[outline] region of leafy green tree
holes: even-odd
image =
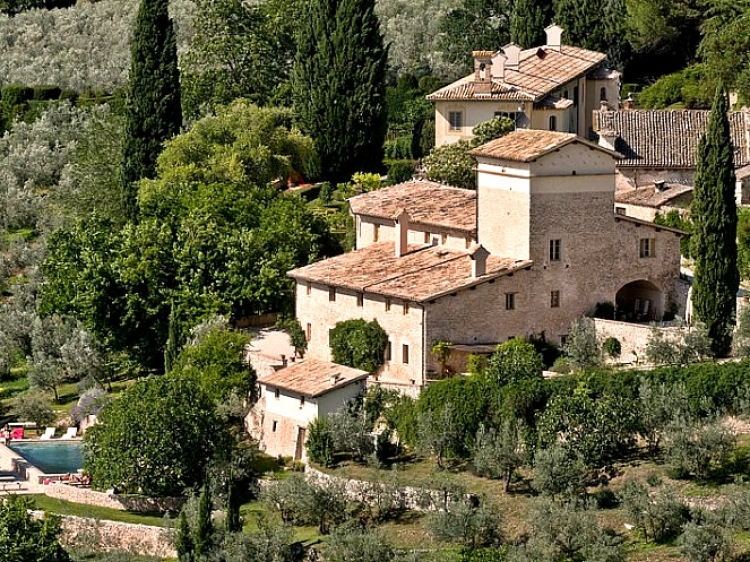
[[[106,406],[99,415],[99,423],[87,431],[84,442],[86,452],[85,469],[92,477],[93,485],[100,489],[114,487],[124,492],[158,496],[179,495],[187,488],[201,483],[207,466],[216,451],[225,446],[226,432],[215,411],[213,401],[195,382],[174,377],[155,377],[139,381]]]
[[[330,346],[334,362],[370,372],[376,371],[383,363],[385,359],[385,352],[388,340],[387,335],[375,319],[370,322],[360,319],[355,319],[337,323],[330,333]]]
[[[33,502],[22,496],[8,495],[0,500],[0,527],[3,531],[0,535],[0,550],[4,562],[66,562],[70,560],[68,555],[61,546],[58,540],[61,532],[60,517],[46,513],[42,519],[38,519],[29,512],[33,509]]]
[[[665,431],[672,420],[679,416],[687,413],[688,405],[688,398],[684,384],[676,383],[668,386],[665,382],[659,383],[647,377],[640,377],[638,391],[640,406],[638,416],[639,433],[645,439],[650,454],[655,454],[659,449]]]
[[[712,343],[712,350],[716,356],[724,356],[729,352],[736,311],[736,295],[739,285],[739,277],[737,267],[737,215],[734,194],[735,182],[733,149],[729,131],[727,99],[722,87],[718,87],[706,132],[699,142],[699,154],[694,183],[694,197],[690,213],[695,227],[692,244],[695,261],[695,277],[693,287],[693,302],[696,319],[705,324]]]
[[[601,346],[597,338],[595,325],[593,320],[589,318],[583,317],[572,322],[569,334],[563,347],[563,351],[568,358],[572,366],[577,369],[586,369],[595,367],[601,364],[603,359]]]
[[[674,475],[681,478],[693,476],[701,480],[707,480],[716,471],[721,470],[729,454],[734,448],[736,441],[734,436],[719,419],[704,422],[684,416],[680,416],[672,420],[666,429],[664,439],[664,458]]]
[[[151,178],[155,175],[157,158],[161,151],[162,143],[178,133],[182,123],[181,103],[176,41],[173,25],[168,13],[168,4],[166,0],[141,0],[136,20],[131,47],[131,62],[126,120],[122,178],[123,186],[123,205],[126,217],[132,220],[137,217],[137,191],[136,182],[142,178]]]
[[[214,539],[213,535],[214,531],[211,517],[212,509],[212,503],[209,485],[204,484],[201,490],[198,502],[198,507],[195,528],[193,535],[193,540],[195,547],[195,553],[198,558],[207,557],[212,548]]]
[[[419,414],[417,421],[417,450],[423,454],[429,455],[434,454],[439,468],[443,468],[444,456],[460,447],[461,435],[455,420],[453,403],[447,403],[440,411],[426,411]]]
[[[457,543],[470,550],[481,547],[496,546],[502,542],[501,521],[500,513],[496,506],[487,501],[480,500],[478,506],[471,500],[464,497],[454,497],[447,509],[430,513],[427,520],[427,526],[432,535],[439,541],[449,543]]]
[[[530,48],[544,45],[546,41],[544,29],[551,21],[552,3],[544,0],[515,0],[510,17],[510,40],[523,48]]]
[[[395,557],[393,549],[381,530],[376,528],[372,529],[361,528],[345,525],[336,528],[327,539],[327,546],[325,550],[325,559],[331,562],[347,562],[354,560],[365,562],[387,562]]]
[[[338,452],[351,452],[355,459],[361,462],[365,460],[375,452],[375,448],[372,437],[373,426],[366,412],[359,407],[352,408],[345,405],[329,416],[329,426],[334,448]]]
[[[654,495],[643,483],[633,480],[629,480],[624,484],[618,495],[622,505],[637,529],[643,536],[645,540],[660,543],[667,542],[679,534],[682,526],[688,520],[689,510],[683,503],[676,498],[673,490],[668,488]]]
[[[347,181],[356,171],[379,172],[382,163],[386,124],[385,77],[388,53],[374,9],[375,0],[315,0],[308,3],[301,19],[298,47],[292,77],[293,105],[302,130],[313,138],[321,163],[323,177],[332,182]]]
[[[498,431],[493,428],[487,428],[481,424],[476,437],[472,461],[478,473],[493,478],[505,478],[505,492],[509,490],[512,477],[515,471],[528,461],[523,436],[523,428],[507,419]]]
[[[20,395],[16,398],[13,410],[20,420],[26,420],[34,422],[38,428],[44,427],[48,426],[54,422],[56,416],[49,398],[42,393],[37,391],[31,391]]]
[[[682,256],[686,258],[691,258],[690,247],[690,243],[692,227],[692,223],[689,217],[683,217],[678,210],[673,209],[665,214],[657,213],[654,219],[654,224],[660,224],[681,230],[688,233],[680,238],[680,251]],[[639,101],[643,98],[639,97]]]
[[[543,365],[542,357],[537,352],[535,346],[521,338],[514,338],[507,342],[500,344],[489,359],[483,373],[484,377],[489,381],[499,386],[503,386],[513,382],[542,379]]]
[[[713,82],[722,82],[728,89],[738,92],[742,101],[746,103],[750,98],[750,59],[747,54],[750,47],[750,7],[744,2],[716,1],[710,3],[709,17],[705,20],[699,53],[706,64],[706,70]]]
[[[558,498],[569,499],[577,498],[585,493],[586,481],[588,474],[586,466],[581,456],[567,447],[559,443],[555,443],[546,449],[537,449],[534,459],[533,484],[534,489],[543,494],[549,496],[554,500]]]
[[[750,357],[750,306],[744,305],[739,312],[737,325],[734,333],[732,350],[735,357],[744,358]]]
[[[683,328],[676,332],[669,333],[655,326],[651,328],[646,348],[646,357],[649,362],[656,365],[687,365],[705,360],[712,355],[711,342],[705,326],[699,321],[695,326],[688,328]]]
[[[721,562],[732,559],[733,549],[733,541],[726,529],[714,522],[700,523],[692,521],[685,524],[682,529],[682,533],[678,540],[683,555],[691,562]]]
[[[175,535],[175,549],[177,553],[179,562],[193,562],[195,553],[195,547],[191,530],[188,521],[185,509],[183,509],[180,514]]]
[[[310,461],[325,467],[331,466],[333,463],[334,448],[330,424],[326,417],[317,417],[308,424],[307,433],[307,439],[305,443],[307,450],[307,454]]]

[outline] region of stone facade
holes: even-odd
[[[167,498],[152,498],[140,496],[128,496],[96,491],[89,488],[74,486],[57,482],[44,485],[42,490],[45,495],[54,498],[72,502],[119,510],[145,513],[164,512],[179,512],[186,499],[181,497]]]

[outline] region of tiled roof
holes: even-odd
[[[462,231],[472,234],[476,228],[476,191],[452,187],[426,180],[413,180],[351,198],[349,201],[352,212],[356,214],[388,219],[393,218],[401,208],[408,213],[410,222],[425,226],[434,226]]]
[[[652,222],[625,215],[616,214],[614,215],[616,223],[622,221],[653,228],[658,231],[662,230],[675,233],[676,234],[683,235],[687,234],[684,231],[674,228],[662,225],[658,225]]]
[[[604,54],[575,47],[563,45],[559,51],[548,47],[542,47],[524,50],[520,53],[518,69],[505,67],[503,78],[493,76],[491,95],[475,94],[473,86],[474,74],[467,76],[426,96],[431,100],[454,100],[488,99],[519,101],[524,100],[538,101],[543,97],[576,78],[580,77],[601,64],[607,58]]]
[[[631,204],[649,207],[658,208],[669,203],[669,202],[682,195],[692,192],[693,186],[689,184],[685,184],[665,183],[663,188],[658,190],[653,185],[640,187],[632,189],[617,190],[615,194],[615,201],[620,203]]]
[[[621,157],[616,153],[608,150],[588,141],[584,141],[574,134],[532,129],[518,129],[508,134],[484,144],[470,151],[470,155],[488,157],[520,162],[530,162],[546,154],[572,143],[578,143],[607,152],[614,157]]]
[[[572,100],[565,98],[561,98],[554,96],[547,96],[534,104],[535,108],[540,109],[565,109],[570,107],[574,105],[574,102]]]
[[[698,144],[701,135],[705,133],[710,113],[708,110],[627,110],[625,111],[595,111],[593,127],[595,132],[610,130],[616,133],[615,149],[624,155],[624,159],[617,163],[619,167],[640,167],[692,169],[696,167]],[[743,112],[729,112],[730,132],[735,150],[735,166],[740,167],[749,164]]]
[[[369,376],[367,372],[338,364],[314,359],[307,359],[260,378],[258,382],[262,384],[287,390],[313,398],[324,394],[334,389],[343,387],[353,382],[363,379]]]
[[[472,278],[472,266],[471,251],[453,249],[445,246],[409,245],[408,253],[396,258],[394,242],[383,242],[290,271],[288,275],[299,280],[305,280],[366,293],[372,293],[417,302],[427,301],[530,266],[533,262],[492,256],[487,257],[486,274],[477,278]]]

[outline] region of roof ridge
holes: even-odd
[[[430,269],[438,265],[440,265],[454,261],[463,257],[467,257],[468,253],[465,251],[446,247],[445,251],[457,252],[463,255],[458,255],[435,264],[424,265],[424,266],[409,270],[408,272],[403,272],[393,276],[382,279],[374,283],[367,285],[363,285],[362,290],[365,291],[370,288],[378,285],[396,280],[402,277]],[[417,250],[418,251],[422,251],[440,247],[440,246],[427,245]],[[407,254],[408,256],[411,252]]]

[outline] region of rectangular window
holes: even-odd
[[[655,238],[641,238],[639,248],[639,254],[641,258],[649,258],[655,256]]]
[[[379,234],[380,226],[379,224],[375,224],[373,230],[373,242],[378,242],[379,240]]]
[[[550,307],[552,308],[556,308],[560,307],[560,291],[551,291],[550,296]]]
[[[409,364],[409,345],[403,343],[402,348],[402,362],[405,364]]]
[[[506,310],[514,310],[515,308],[515,293],[506,293],[505,296],[505,300]]]
[[[387,344],[385,355],[385,360],[387,361],[391,361],[392,359],[392,342],[389,340]]]
[[[626,209],[625,207],[617,206],[615,209],[616,214],[621,215],[626,215]]]
[[[277,399],[279,399],[280,395],[280,391],[279,388],[275,388],[274,391],[274,397]]]
[[[404,302],[403,305],[403,314],[405,315],[409,313],[409,304],[408,302]]]
[[[428,244],[429,242],[430,244],[430,234],[429,232],[425,232],[424,235],[424,243]]]
[[[550,240],[549,247],[549,261],[561,261],[561,239],[554,239]]]
[[[329,302],[335,302],[336,300],[336,288],[334,287],[329,287]]]
[[[300,408],[303,408],[305,404],[305,396],[301,396],[300,399]]]
[[[306,325],[306,341],[309,342],[310,342],[311,338],[311,325],[312,324],[308,323]]]
[[[306,284],[306,293],[308,296],[311,295],[311,284],[312,283],[308,282]]]
[[[275,421],[275,419],[272,423],[272,432],[276,432],[277,430],[278,425],[278,421]]]
[[[363,307],[363,294],[361,293],[357,293],[357,306],[359,307]]]
[[[442,234],[441,237],[441,244],[444,245],[447,243],[447,234]]]
[[[385,300],[385,311],[387,312],[391,310],[391,299],[387,298]]]
[[[449,111],[449,123],[451,131],[461,131],[463,128],[463,111]]]

